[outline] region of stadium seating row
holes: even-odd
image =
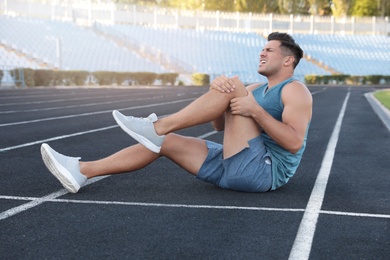
[[[140,42],[149,46],[153,46],[179,60],[184,61],[190,66],[192,71],[197,71],[217,75],[221,74],[232,75],[239,75],[241,79],[247,82],[257,81],[262,77],[257,74],[260,51],[266,42],[265,38],[254,33],[233,33],[213,31],[196,31],[187,29],[157,29],[124,25],[111,25],[104,28],[110,32],[114,31],[121,34],[132,42]],[[296,77],[302,79],[306,73],[325,75],[331,74],[320,67],[314,65],[303,59],[296,72]]]
[[[103,38],[97,35],[87,28],[80,27],[68,22],[63,22],[25,18],[0,16],[0,38],[6,46],[19,50],[28,56],[37,58],[46,61],[54,67],[69,70],[76,70],[99,71],[105,70],[112,71],[145,71],[162,72],[163,70],[158,64],[154,64],[142,59],[135,54],[118,46],[114,43]],[[57,44],[60,40],[60,45]]]
[[[0,55],[1,65],[0,69],[20,67],[21,68],[26,68],[39,69],[40,67],[38,63],[29,60],[22,56],[20,56],[15,53],[4,48],[0,47]]]
[[[125,25],[97,25],[98,30],[105,32],[106,37],[98,34],[90,28],[79,27],[69,22],[65,22],[19,17],[0,16],[0,38],[3,48],[0,47],[0,66],[4,65],[18,67],[39,68],[39,64],[30,60],[34,59],[41,60],[53,67],[69,70],[106,71],[149,71],[159,73],[168,72],[169,68],[165,67],[156,60],[152,61],[141,57],[137,51],[117,44],[112,39],[120,38],[130,45],[136,45],[146,50],[153,50],[153,53],[162,53],[173,63],[179,63],[188,73],[199,72],[211,74],[211,78],[223,74],[230,76],[237,75],[246,83],[255,82],[262,78],[257,73],[260,52],[266,41],[264,37],[254,33],[248,33],[209,31],[198,31],[190,29],[156,29],[148,27]],[[324,65],[318,66],[303,58],[296,70],[295,77],[302,80],[305,74],[330,75],[329,71],[323,68],[328,66],[341,73],[355,75],[388,74],[390,70],[390,38],[385,36],[321,35],[308,35],[298,34],[293,36],[300,44],[308,56]],[[6,50],[10,48],[16,50],[20,53],[24,53],[27,57],[20,57],[11,51]]]
[[[344,74],[359,75],[372,75],[377,74],[388,75],[390,71],[390,38],[382,35],[304,35],[295,35],[296,40],[300,43],[306,54]]]

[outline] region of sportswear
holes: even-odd
[[[297,153],[293,154],[283,148],[270,138],[270,137],[263,129],[262,135],[266,149],[270,155],[272,162],[272,185],[271,190],[274,190],[287,183],[289,180],[295,173],[298,167],[305,149],[308,132],[308,128],[307,128],[304,139],[303,145]],[[269,89],[268,88],[268,83],[262,85],[252,91],[255,98],[259,105],[265,109],[272,117],[281,122],[282,122],[282,115],[284,108],[281,97],[282,89],[288,84],[296,79],[290,78]]]

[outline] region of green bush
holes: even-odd
[[[365,77],[361,76],[351,76],[346,79],[346,84],[349,85],[360,85],[365,84]]]
[[[115,76],[116,78],[116,83],[119,85],[121,85],[127,82],[127,85],[131,85],[131,84],[133,81],[133,73],[129,72],[117,72]]]
[[[377,75],[361,76],[357,76],[345,75],[342,74],[338,75],[326,75],[322,76],[316,75],[305,75],[305,83],[308,84],[342,84],[352,85],[375,84],[390,84],[390,76]]]
[[[193,75],[192,73],[192,80],[194,85],[198,86],[202,86],[209,85],[210,83],[210,76],[207,74],[198,73],[194,73]]]
[[[55,71],[51,70],[35,70],[34,73],[34,85],[37,86],[51,86],[54,84],[55,84],[56,79],[55,78]]]
[[[339,75],[333,75],[332,77],[336,82],[336,84],[346,84],[346,79],[350,76],[348,75],[341,74]]]
[[[85,84],[90,73],[87,71],[71,71],[71,72],[73,76],[73,82],[76,86],[80,86],[85,85]]]
[[[24,80],[27,87],[28,86],[35,86],[34,78],[34,74],[35,74],[33,69],[23,69]]]
[[[148,72],[138,72],[133,74],[133,79],[136,85],[152,85],[155,80],[157,79],[157,75],[156,73]]]
[[[66,71],[44,70],[36,70],[24,69],[24,78],[27,86],[55,86],[59,85],[70,86],[75,85],[79,86],[84,85],[89,74],[89,72],[85,71]]]
[[[381,79],[382,79],[383,76],[379,75],[368,75],[370,76],[366,76],[366,80],[368,84],[375,84],[375,85],[379,84]]]
[[[158,79],[161,80],[162,84],[165,85],[169,84],[174,85],[175,85],[176,80],[179,75],[178,73],[163,73],[158,75]]]
[[[67,71],[53,71],[54,77],[54,79],[51,85],[52,86],[70,86],[71,84],[71,79],[70,79],[68,74]]]
[[[112,84],[114,79],[113,72],[103,71],[95,71],[97,72],[92,72],[92,74],[95,78],[98,84],[101,85],[110,85]]]
[[[390,76],[383,76],[383,78],[382,78],[385,84],[390,84]]]
[[[305,79],[306,84],[319,84],[318,80],[318,76],[316,75],[307,75],[306,74]]]

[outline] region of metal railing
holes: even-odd
[[[1,74],[0,81],[0,88],[5,88],[19,86],[25,89],[26,85],[24,77],[24,72],[22,68],[16,68],[16,69],[10,66],[0,65],[0,72],[1,70],[0,76]]]

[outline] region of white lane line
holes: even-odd
[[[62,190],[34,200],[30,202],[8,210],[4,212],[0,213],[0,220],[2,220],[19,213],[24,211],[41,204],[45,202],[45,201],[52,200],[60,196],[67,194],[69,192],[65,189],[62,189]],[[110,176],[110,175],[106,176],[96,177],[95,178],[88,180],[85,186],[93,183]],[[197,137],[198,138],[204,138],[213,134],[217,133],[217,131],[213,131]],[[88,131],[86,132],[90,132],[92,131]]]
[[[55,120],[71,118],[77,117],[88,116],[106,113],[111,113],[112,109],[110,110],[98,111],[86,113],[77,114],[62,116],[46,118],[39,119],[33,120],[21,121],[17,122],[0,124],[0,127],[10,126],[17,125],[33,123]],[[118,110],[130,110],[143,108],[159,106],[178,103],[190,101],[194,100],[196,98],[190,98],[188,99],[184,99],[165,102],[164,102],[153,104],[136,106],[117,109]]]
[[[12,150],[26,147],[34,145],[52,141],[63,139],[71,137],[78,136],[91,133],[103,131],[115,128],[119,127],[117,126],[119,125],[115,125],[111,126],[95,129],[90,130],[81,132],[79,132],[67,135],[58,136],[54,137],[26,143],[19,145],[3,148],[0,149],[0,152],[3,152]],[[215,134],[219,132],[216,131],[212,131],[212,132],[207,133],[198,137],[199,138],[203,139]]]
[[[118,91],[116,95],[102,95],[105,93],[99,94],[93,93],[93,95],[89,95],[92,93],[87,93],[85,92],[81,94],[88,94],[88,96],[78,97],[78,91],[73,93],[56,94],[50,95],[34,95],[26,96],[25,93],[21,95],[10,97],[4,97],[7,101],[12,98],[16,99],[19,98],[28,98],[28,99],[40,97],[46,98],[50,97],[54,97],[59,99],[52,99],[36,101],[28,101],[24,100],[19,102],[7,103],[1,102],[0,106],[22,105],[33,104],[44,104],[73,101],[82,100],[100,99],[113,98],[120,98],[131,97],[133,98],[140,95],[144,95],[148,92],[140,92],[136,93],[128,92],[124,93]],[[65,98],[57,98],[60,96],[65,96]],[[193,92],[196,93],[198,92]]]
[[[52,198],[48,198],[46,199],[34,197],[24,197],[14,196],[0,195],[0,199],[10,200],[31,201],[40,199],[46,202],[70,203],[89,204],[113,205],[134,206],[157,207],[165,207],[188,208],[217,209],[233,209],[242,210],[265,211],[292,212],[302,212],[306,209],[288,208],[280,208],[258,207],[227,206],[211,205],[202,205],[180,204],[151,203],[134,202],[112,201],[79,200],[62,199]],[[390,214],[374,214],[368,213],[346,212],[325,210],[321,210],[320,213],[321,214],[357,217],[380,218],[390,219]]]
[[[333,211],[327,211],[321,210],[322,215],[323,214],[336,215],[347,216],[360,217],[364,217],[381,218],[389,218],[390,220],[390,215],[388,214],[380,214],[362,213],[347,212]]]
[[[293,260],[298,259],[300,260],[309,258],[310,253],[317,222],[322,205],[328,180],[331,170],[341,127],[350,94],[350,89],[345,98],[340,112],[331,136],[319,172],[317,178],[302,219],[290,254],[289,259]]]
[[[17,149],[35,145],[47,142],[64,139],[67,138],[92,133],[103,131],[111,129],[116,128],[119,126],[117,125],[114,125],[110,126],[94,129],[89,130],[66,135],[58,136],[40,140],[35,141],[18,145],[4,148],[0,148],[0,152],[3,152]],[[205,138],[218,132],[216,131],[212,131],[214,132],[210,132],[198,137],[199,138]],[[168,115],[164,115],[160,117],[164,117]]]
[[[0,111],[0,114],[23,113],[28,113],[40,111],[56,110],[63,109],[73,108],[84,107],[88,107],[100,105],[114,104],[121,103],[130,103],[134,101],[134,100],[139,101],[143,101],[160,99],[168,96],[166,95],[162,95],[144,98],[136,98],[137,95],[133,94],[135,95],[131,95],[132,100],[127,97],[130,95],[114,96],[107,96],[101,97],[105,99],[110,98],[121,98],[121,100],[115,99],[117,100],[105,101],[95,102],[91,103],[87,103],[71,105],[52,107],[39,108],[35,109],[16,110]],[[92,98],[87,98],[89,99],[98,99],[98,97],[90,97]],[[195,92],[190,94],[196,94],[197,96],[198,92]],[[176,97],[182,95],[178,94],[177,93]],[[85,100],[86,98],[82,98],[84,99],[79,99],[81,100]],[[24,106],[27,103],[23,103]],[[63,100],[66,101],[71,101],[69,100]],[[50,101],[45,101],[46,103]]]
[[[111,126],[110,126],[94,129],[89,130],[66,135],[58,136],[40,140],[35,141],[18,145],[4,148],[0,148],[0,152],[3,152],[12,150],[26,147],[51,141],[53,141],[81,135],[97,132],[103,131],[111,129],[118,127],[118,125],[113,125]],[[215,132],[211,132],[201,136],[198,138],[205,138],[210,135],[217,133]],[[160,117],[164,117],[168,115],[164,115]]]
[[[183,208],[220,209],[233,209],[242,210],[265,211],[272,211],[295,212],[303,212],[305,209],[283,208],[254,207],[232,206],[207,205],[176,204],[156,203],[131,202],[115,201],[106,201],[84,200],[61,199],[57,199],[57,197],[50,197],[46,196],[41,198],[28,197],[8,196],[1,196],[0,194],[0,199],[17,200],[32,200],[34,201],[38,200],[43,202],[68,203],[89,204],[112,205],[136,206],[155,207],[164,207]]]
[[[16,196],[0,195],[0,199],[13,200],[25,200],[30,201],[38,199],[38,197],[28,197],[22,196],[24,197]]]
[[[128,103],[134,101],[130,99],[125,99],[127,100],[121,100],[105,101],[90,103],[79,104],[73,105],[62,106],[52,107],[54,106],[49,107],[32,109],[18,110],[16,110],[0,111],[0,114],[23,113],[29,113],[41,111],[54,110],[65,109],[72,108],[85,107],[101,105],[110,104],[123,103],[127,102]],[[144,99],[136,99],[139,100],[146,100]]]
[[[197,137],[198,138],[203,139],[215,134],[219,132],[217,131],[212,131],[210,132]]]
[[[48,202],[56,202],[71,203],[90,204],[113,205],[137,206],[154,207],[184,208],[207,209],[228,209],[240,210],[263,211],[273,211],[294,212],[301,212],[305,209],[281,208],[254,207],[232,206],[205,205],[178,204],[153,203],[131,202],[109,201],[101,201],[79,200],[57,199],[47,199]]]
[[[35,199],[30,202],[26,203],[16,207],[10,209],[1,213],[0,214],[0,220],[3,220],[21,212],[22,212],[46,202],[47,199],[51,199],[56,198],[65,194],[68,193],[65,189],[64,189],[57,192],[53,193],[50,194],[41,198]]]
[[[320,90],[315,91],[310,94],[313,95],[323,92],[327,90],[326,86],[325,88],[323,88]]]
[[[67,102],[72,101],[83,100],[87,100],[99,98],[100,97],[93,96],[89,96],[87,97],[68,98],[64,99],[54,99],[38,101],[17,102],[13,103],[1,103],[0,106],[22,105],[33,104],[44,104],[62,102],[66,101]],[[104,98],[123,97],[123,96],[105,96],[101,98]],[[16,97],[19,98],[21,98],[21,96]]]
[[[9,147],[3,148],[0,149],[0,152],[3,152],[16,149],[22,148],[51,141],[63,139],[76,136],[92,133],[96,132],[103,131],[118,127],[118,125],[114,125],[112,126],[111,126],[95,129],[90,130],[66,135],[58,136],[41,140],[31,142]]]
[[[0,220],[3,220],[10,217],[27,210],[31,208],[35,207],[43,203],[48,201],[53,200],[68,193],[67,189],[62,189],[58,191],[45,196],[40,198],[37,198],[29,202],[0,213]],[[100,176],[102,177],[97,177],[86,182],[85,186],[93,183],[110,176]]]

